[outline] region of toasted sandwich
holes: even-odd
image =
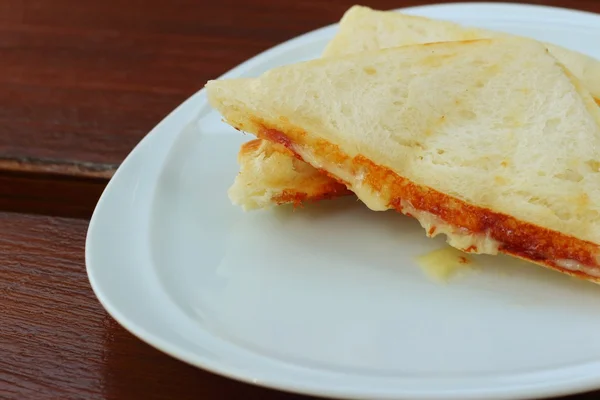
[[[568,274],[599,281],[600,275],[600,111],[586,87],[538,41],[515,38],[414,45],[315,60],[277,68],[255,78],[209,81],[206,86],[209,101],[233,127],[286,148],[297,157],[343,184],[371,209],[377,211],[392,209],[416,218],[430,237],[443,233],[451,246],[466,252],[486,254],[506,253]]]
[[[336,181],[322,174],[317,180],[319,172],[313,168],[300,162],[285,159],[286,155],[278,155],[268,142],[260,145],[254,144],[249,148],[242,147],[238,158],[241,168],[229,192],[231,201],[247,210],[261,208],[288,203],[298,204],[307,201],[332,198],[351,193],[340,190]],[[325,49],[322,57],[333,57],[393,47],[434,42],[459,41],[483,38],[511,37],[505,33],[475,28],[465,27],[452,22],[437,20],[395,12],[374,10],[363,6],[353,6],[346,12],[341,20],[338,32]],[[546,44],[552,54],[557,58],[576,76],[580,79],[596,98],[600,99],[600,62],[588,56],[552,45]],[[271,161],[269,166],[261,166],[261,160]],[[269,157],[261,157],[267,153],[272,155]],[[277,182],[270,186],[268,182]],[[272,172],[275,176],[269,177]]]

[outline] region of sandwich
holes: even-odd
[[[448,244],[462,251],[483,254],[506,253],[572,275],[596,281],[600,278],[600,111],[586,86],[542,44],[532,40],[511,37],[414,45],[319,59],[272,69],[259,77],[209,81],[206,86],[209,102],[231,126],[273,143],[350,189],[366,206],[375,211],[395,210],[418,220],[428,236],[446,235]]]
[[[231,201],[247,210],[266,208],[275,205],[290,203],[298,205],[302,202],[333,198],[352,193],[341,190],[336,181],[323,174],[319,177],[319,171],[296,160],[287,160],[288,154],[279,152],[268,141],[260,145],[256,143],[240,149],[238,159],[241,169],[229,191]],[[344,15],[340,22],[338,32],[325,48],[322,57],[334,57],[393,47],[435,42],[474,40],[472,39],[514,37],[505,33],[476,28],[465,27],[452,22],[437,20],[395,12],[374,10],[363,6],[353,6]],[[550,44],[545,44],[551,54],[563,63],[591,92],[596,98],[600,100],[600,62],[588,56]],[[262,165],[262,160],[268,161],[269,165]]]

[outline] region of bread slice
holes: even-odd
[[[233,186],[228,191],[231,201],[245,210],[249,210],[291,203],[297,206],[304,202],[319,200],[353,194],[344,185],[296,157],[286,148],[265,140],[256,139],[243,144],[237,157],[241,168]]]
[[[452,22],[437,20],[395,12],[374,10],[363,6],[353,6],[344,15],[340,22],[339,31],[328,45],[323,53],[323,57],[333,57],[393,47],[435,42],[453,41],[512,36],[505,33],[475,28],[465,27]],[[261,167],[260,160],[253,159],[252,152],[242,152],[238,158],[241,166],[241,170],[230,191],[232,203],[242,205],[245,209],[266,208],[272,205],[290,202],[297,204],[304,199],[326,199],[348,194],[337,189],[335,180],[323,176],[318,186],[299,186],[311,182],[316,172],[313,168],[301,167],[298,162],[285,161],[281,156],[275,179],[268,178],[269,171],[275,171],[270,167]],[[588,56],[550,44],[547,44],[552,53],[600,100],[600,62]],[[276,149],[268,149],[270,143],[263,143],[260,147],[272,154]],[[260,186],[276,179],[278,183],[275,187]],[[279,189],[285,187],[285,193]],[[305,172],[307,177],[301,177]]]
[[[417,218],[430,236],[445,234],[451,246],[467,252],[495,254],[499,251],[538,263],[560,271],[594,280],[600,280],[600,196],[600,111],[590,94],[572,74],[550,54],[542,44],[530,40],[510,38],[409,46],[306,62],[274,69],[257,78],[211,81],[206,84],[209,101],[232,126],[284,146],[317,169],[322,169],[352,190],[369,208],[379,211],[393,209]]]
[[[432,19],[395,12],[374,10],[363,6],[353,6],[345,13],[340,22],[338,33],[329,43],[323,53],[323,57],[333,57],[393,47],[445,41],[460,41],[490,38],[508,38],[516,36],[507,33],[484,29],[467,27],[452,22]],[[569,69],[600,102],[600,61],[584,54],[549,43],[545,43],[550,53]]]

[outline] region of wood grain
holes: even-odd
[[[90,218],[98,200],[105,187],[106,183],[103,179],[83,179],[61,175],[23,172],[14,171],[9,173],[0,173],[0,210],[7,211],[80,218]]]
[[[6,213],[0,213],[0,364],[0,399],[146,399],[214,399],[233,398],[256,399],[299,399],[303,398],[235,382],[200,370],[169,357],[145,344],[127,332],[109,317],[95,298],[87,280],[84,263],[84,244],[87,221]]]
[[[350,0],[310,0],[290,2],[270,0],[222,0],[213,2],[194,0],[134,0],[126,2],[118,0],[0,0],[0,160],[7,160],[4,165],[32,162],[28,168],[48,172],[48,168],[55,170],[79,164],[79,175],[88,168],[93,175],[100,169],[110,172],[148,131],[182,101],[202,87],[207,80],[218,76],[242,61],[284,40],[339,20],[344,11],[355,2]],[[600,12],[600,3],[595,0],[548,0],[534,3],[581,8]],[[382,9],[398,8],[427,2],[392,0],[368,1],[369,6]]]

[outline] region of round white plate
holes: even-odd
[[[116,320],[134,334],[164,352],[189,363],[237,379],[279,389],[335,397],[382,399],[455,399],[522,398],[566,394],[600,387],[600,287],[504,257],[478,257],[479,269],[441,285],[428,280],[415,262],[415,257],[444,245],[442,240],[429,240],[415,221],[392,212],[373,213],[351,198],[325,202],[293,212],[289,208],[245,213],[230,204],[226,192],[237,171],[236,155],[240,144],[249,139],[220,122],[220,116],[208,106],[201,90],[164,119],[134,150],[114,176],[98,204],[87,235],[86,260],[90,282],[101,303]],[[561,9],[497,4],[452,4],[411,8],[406,12],[510,32],[549,41],[600,57],[600,16]],[[227,77],[254,76],[275,66],[317,57],[337,28],[330,26],[310,33],[269,50],[227,73]]]

